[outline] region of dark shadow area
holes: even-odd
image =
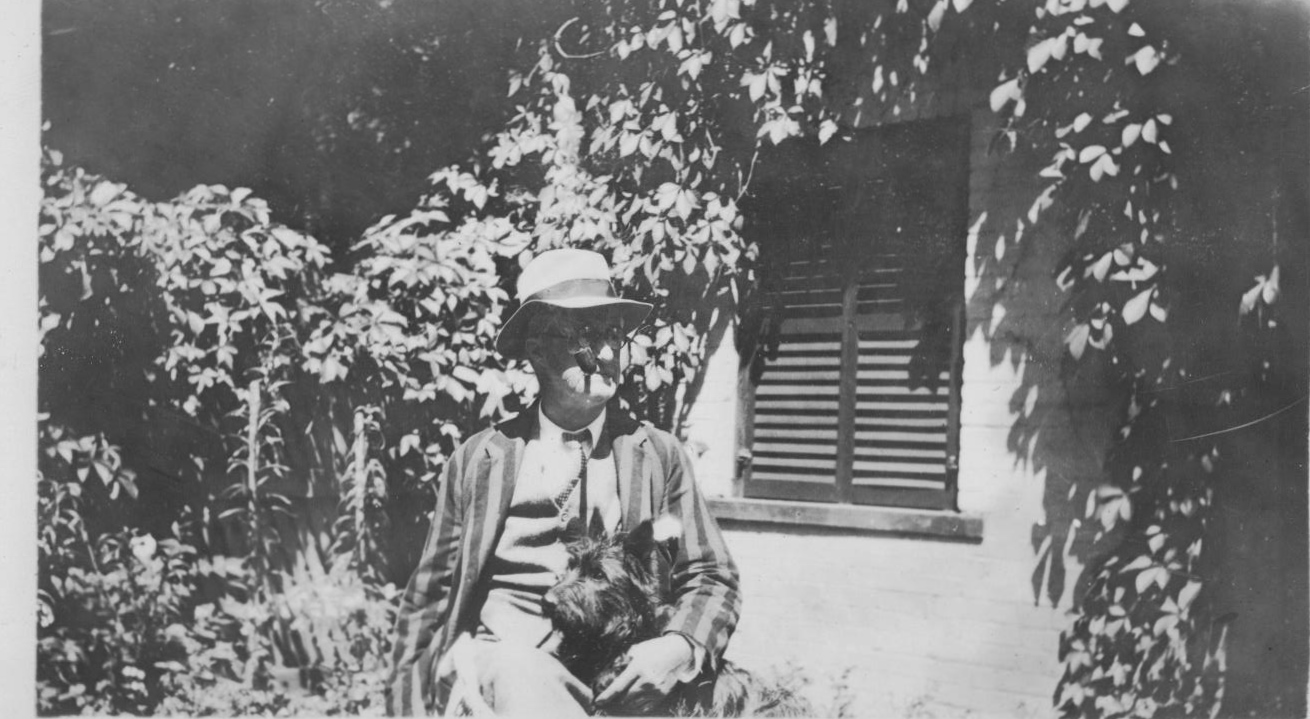
[[[1146,329],[1119,326],[1120,338],[1147,360],[1158,361],[1168,352],[1192,370],[1189,378],[1156,389],[1171,409],[1153,429],[1170,450],[1207,440],[1219,448],[1210,523],[1206,536],[1208,594],[1213,618],[1229,624],[1224,716],[1304,717],[1307,674],[1307,492],[1306,487],[1307,263],[1307,129],[1310,125],[1305,9],[1287,4],[1190,3],[1185,14],[1173,2],[1152,9],[1152,19],[1177,24],[1170,37],[1183,39],[1179,61],[1157,100],[1179,120],[1173,149],[1180,186],[1169,242],[1171,301],[1167,337],[1150,340]],[[992,365],[1023,363],[1022,383],[1010,398],[1010,408],[1018,417],[1009,430],[1009,453],[1045,477],[1045,522],[1033,526],[1033,601],[1078,608],[1091,569],[1151,519],[1120,512],[1122,497],[1111,490],[1121,449],[1106,455],[1127,415],[1127,403],[1110,392],[1122,375],[1090,346],[1082,362],[1073,363],[1063,340],[1072,326],[1068,296],[1056,287],[1055,274],[1078,220],[1055,205],[1035,225],[1029,212],[1039,186],[1016,192],[1007,183],[1034,176],[1041,159],[1017,154],[998,159],[998,182],[987,200],[973,200],[977,291],[970,299],[968,334],[982,333],[990,340]],[[1239,319],[1240,297],[1276,264],[1280,267],[1282,296],[1274,308],[1276,326],[1254,328],[1270,317]],[[1235,410],[1221,402],[1224,387],[1243,388]]]
[[[548,36],[570,15],[567,3],[322,0],[268,3],[255,0],[220,0],[198,3],[175,0],[122,1],[51,0],[43,4],[42,113],[50,127],[43,139],[74,164],[119,180],[151,200],[166,200],[199,183],[249,187],[269,202],[276,220],[310,233],[329,245],[340,260],[364,229],[384,214],[409,210],[427,188],[426,177],[440,166],[469,161],[485,135],[500,128],[514,107],[506,96],[509,68],[531,64],[533,45],[516,39]]]

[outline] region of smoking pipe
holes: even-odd
[[[571,353],[578,367],[587,375],[594,374],[599,370],[594,351],[589,347],[585,346]]]

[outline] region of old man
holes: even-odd
[[[456,673],[473,682],[490,709],[499,715],[586,716],[598,707],[626,715],[656,704],[679,684],[714,674],[741,610],[736,569],[694,480],[689,458],[673,435],[628,417],[614,402],[623,367],[624,346],[650,311],[651,305],[615,296],[606,259],[594,252],[561,248],[540,254],[523,269],[517,286],[520,306],[503,327],[495,346],[504,357],[529,361],[540,385],[540,400],[520,415],[470,437],[451,457],[440,480],[437,505],[422,557],[402,597],[396,629],[393,669],[387,688],[388,711],[395,716],[443,712]],[[676,599],[664,634],[631,647],[628,666],[596,697],[551,655],[552,627],[542,610],[542,598],[568,564],[565,539],[582,525],[616,532],[666,514],[679,518],[682,532],[670,577]],[[443,659],[456,643],[467,660],[458,668]]]

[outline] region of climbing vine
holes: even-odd
[[[1236,405],[1251,377],[1186,348],[1178,334],[1194,331],[1198,287],[1172,279],[1194,227],[1176,212],[1178,194],[1188,190],[1176,154],[1187,151],[1188,98],[1170,90],[1179,67],[1188,68],[1172,17],[1180,8],[1107,0],[988,3],[948,0],[846,6],[739,0],[666,0],[653,2],[575,3],[577,15],[537,45],[534,65],[509,77],[517,113],[462,176],[464,197],[503,200],[477,209],[509,220],[529,241],[527,253],[562,245],[591,247],[609,255],[627,292],[656,302],[655,337],[638,343],[646,365],[636,384],[652,396],[695,375],[703,358],[706,299],[727,294],[740,311],[755,288],[760,248],[746,239],[743,202],[761,156],[792,139],[842,143],[856,128],[914,113],[960,66],[960,57],[989,59],[996,74],[982,95],[1001,126],[992,147],[1043,158],[1028,212],[1019,225],[1072,229],[1067,251],[1055,270],[1071,323],[1064,340],[1070,364],[1104,364],[1123,411],[1099,484],[1079,491],[1087,506],[1074,531],[1091,536],[1075,621],[1063,635],[1060,656],[1066,670],[1053,699],[1067,716],[1151,716],[1162,711],[1216,710],[1223,697],[1224,627],[1209,610],[1206,534],[1223,439],[1190,438],[1254,409]],[[1278,299],[1276,266],[1227,309],[1245,315]],[[1229,380],[1218,384],[1197,380],[1217,371]],[[1218,402],[1217,412],[1197,414],[1192,407]]]

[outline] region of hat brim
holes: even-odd
[[[498,353],[509,359],[522,359],[526,332],[533,318],[542,310],[548,307],[567,309],[588,309],[602,307],[619,316],[630,334],[636,331],[652,310],[653,305],[639,301],[617,298],[593,297],[588,296],[541,300],[530,300],[521,305],[505,323],[497,337],[495,345]]]

